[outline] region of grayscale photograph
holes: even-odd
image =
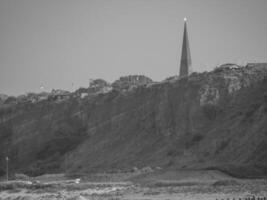
[[[267,200],[267,0],[0,0],[0,200]]]

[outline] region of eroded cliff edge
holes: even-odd
[[[12,170],[35,175],[44,173],[65,171],[70,172],[87,172],[117,170],[127,170],[146,166],[168,168],[214,168],[226,171],[232,174],[242,176],[257,176],[266,175],[267,157],[267,64],[238,68],[220,68],[208,73],[194,73],[188,77],[180,79],[175,78],[159,83],[140,86],[128,91],[121,91],[115,90],[86,99],[72,98],[61,103],[43,102],[33,105],[15,106],[1,111],[0,139],[1,157],[1,166],[3,166],[5,154],[9,153]],[[0,170],[4,173],[4,167]]]

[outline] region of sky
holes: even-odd
[[[110,83],[122,76],[139,74],[148,76],[157,82],[171,76],[178,75],[182,45],[183,19],[187,17],[187,23],[193,70],[197,72],[209,71],[219,64],[231,62],[241,64],[248,62],[267,62],[267,0],[261,0],[111,0],[0,0],[0,93],[11,95],[18,95],[33,92],[50,91],[54,89],[76,90],[80,87],[88,87],[89,79],[102,78]]]

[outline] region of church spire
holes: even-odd
[[[184,18],[184,29],[183,38],[182,51],[180,63],[180,77],[189,75],[192,71],[191,60],[191,56],[190,52],[188,36],[187,29],[187,20],[188,19]]]

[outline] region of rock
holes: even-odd
[[[140,170],[144,173],[152,173],[154,170],[150,167],[145,167]]]
[[[86,198],[80,195],[66,199],[69,200],[88,200]]]
[[[139,169],[137,167],[133,167],[131,171],[134,172],[139,172]]]
[[[155,166],[155,170],[161,170],[162,168],[157,166],[156,168]]]

